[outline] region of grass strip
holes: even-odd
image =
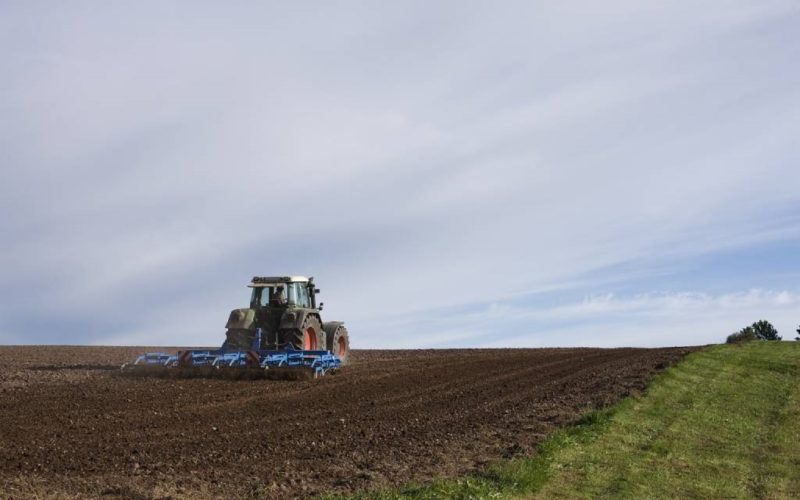
[[[381,500],[408,499],[586,498],[605,497],[630,498],[718,497],[733,498],[800,498],[800,343],[782,342],[751,342],[743,345],[717,345],[692,354],[677,365],[658,375],[643,396],[630,398],[609,409],[588,414],[577,424],[556,433],[541,444],[536,457],[496,463],[483,474],[357,495],[352,498]]]

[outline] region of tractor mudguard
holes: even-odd
[[[338,327],[343,325],[344,323],[345,322],[337,321],[329,321],[331,322],[326,322],[322,323],[323,329],[326,333],[331,333],[335,332]]]
[[[281,319],[280,326],[280,330],[289,329],[301,329],[306,317],[310,314],[316,316],[321,324],[321,319],[315,310],[307,309],[300,309],[296,308],[287,310],[283,315]]]

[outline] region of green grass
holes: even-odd
[[[588,415],[577,425],[557,433],[542,444],[537,457],[497,464],[482,475],[362,495],[356,498],[375,499],[427,498],[556,498],[597,497],[650,498],[668,497],[717,498],[800,498],[800,343],[780,342],[753,342],[742,345],[718,345],[695,353],[657,377],[644,396],[628,399],[611,409]]]

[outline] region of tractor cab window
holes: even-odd
[[[256,308],[267,307],[273,299],[278,300],[277,291],[279,287],[284,288],[284,304],[286,299],[286,294],[285,285],[280,284],[260,287],[254,287],[251,296],[251,305]]]
[[[290,303],[302,308],[311,308],[311,302],[306,283],[288,283],[288,299]]]
[[[268,305],[270,293],[270,289],[267,287],[253,287],[251,297],[251,307],[256,308],[264,307]]]

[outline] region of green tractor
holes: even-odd
[[[317,304],[316,296],[321,292],[315,286],[312,278],[300,276],[285,276],[283,277],[254,277],[248,287],[252,288],[249,308],[236,309],[231,312],[226,326],[227,330],[226,339],[223,349],[232,350],[245,350],[249,349],[264,350],[328,350],[345,362],[350,349],[348,333],[342,322],[323,322],[320,315],[324,303]],[[257,329],[260,329],[260,345],[256,347]]]

